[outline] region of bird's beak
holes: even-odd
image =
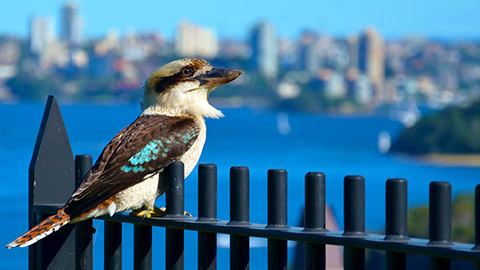
[[[245,72],[237,70],[221,69],[214,68],[209,72],[196,77],[196,79],[200,82],[202,86],[217,86],[225,84],[232,81],[244,73]]]

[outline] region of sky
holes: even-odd
[[[278,0],[274,1],[250,0],[194,1],[186,0],[179,1],[169,0],[139,0],[135,1],[115,0],[77,0],[84,22],[84,37],[99,37],[114,28],[122,34],[128,31],[142,32],[155,31],[162,33],[168,38],[172,37],[179,22],[185,20],[214,29],[220,38],[233,38],[242,39],[247,37],[250,27],[259,20],[266,20],[272,22],[281,37],[297,38],[303,30],[309,29],[335,36],[346,36],[360,32],[367,26],[373,26],[388,39],[395,39],[410,35],[420,35],[432,38],[451,39],[480,39],[480,0],[468,0],[450,1],[444,0],[406,0],[396,1],[374,0],[337,0],[333,1],[317,0]],[[28,31],[28,18],[33,15],[51,16],[54,21],[55,29],[59,33],[59,21],[60,7],[67,1],[61,0],[35,1],[31,0],[3,0],[0,9],[0,33],[12,34],[26,36]]]

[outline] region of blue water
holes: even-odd
[[[343,177],[348,174],[360,174],[366,177],[366,201],[367,231],[381,231],[384,224],[384,191],[385,179],[400,177],[408,179],[409,206],[428,204],[428,185],[430,181],[443,180],[452,182],[453,193],[472,192],[479,179],[480,169],[464,167],[444,167],[425,164],[418,161],[379,153],[377,147],[378,133],[386,129],[394,138],[402,128],[400,123],[386,118],[372,117],[356,117],[322,116],[294,113],[288,115],[292,133],[282,136],[277,129],[277,112],[267,110],[245,109],[224,109],[225,118],[218,120],[207,120],[208,137],[200,162],[212,162],[218,165],[218,218],[229,219],[229,167],[234,166],[249,166],[251,176],[251,221],[257,223],[267,223],[266,178],[268,168],[285,168],[288,172],[288,224],[294,226],[298,224],[304,200],[304,174],[309,171],[323,171],[327,177],[327,202],[332,206],[341,227],[343,223]],[[27,229],[28,168],[45,104],[22,103],[17,105],[0,105],[0,215],[4,218],[0,224],[0,245],[5,245]],[[139,112],[138,104],[118,106],[95,106],[65,105],[61,107],[74,154],[90,154],[96,159],[104,146],[116,133],[135,119]],[[0,269],[27,269],[27,249],[6,250],[0,247]],[[197,174],[196,170],[186,179],[186,210],[197,216]],[[251,269],[266,269],[266,242],[261,239],[252,239],[252,243],[260,247],[251,249]],[[164,229],[154,228],[154,264],[158,270],[164,268]],[[103,269],[103,224],[99,221],[94,221],[97,232],[94,237],[95,269]],[[196,269],[196,233],[186,231],[186,269]],[[129,269],[132,264],[132,225],[124,225],[124,268]],[[218,254],[219,270],[228,267],[228,249],[219,247]],[[164,206],[164,198],[160,198],[156,204]]]

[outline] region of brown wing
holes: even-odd
[[[145,115],[139,117],[130,125],[117,134],[104,149],[95,164],[86,175],[83,181],[67,204],[65,212],[75,217],[89,210],[115,194],[142,181],[149,175],[160,171],[169,164],[183,155],[193,144],[198,137],[199,127],[194,119],[186,117],[175,117],[156,115]]]

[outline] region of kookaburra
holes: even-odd
[[[206,138],[206,127],[204,117],[218,118],[223,116],[221,112],[209,104],[208,96],[215,87],[225,84],[235,79],[243,73],[242,71],[213,68],[207,61],[200,59],[182,59],[168,63],[151,74],[144,84],[144,94],[141,106],[142,112],[136,120],[117,134],[106,146],[94,165],[85,176],[82,182],[65,205],[54,215],[49,217],[6,246],[8,248],[29,246],[69,223],[73,223],[107,214],[112,215],[117,212],[121,212],[132,209],[134,214],[148,216],[154,212],[154,201],[166,191],[166,183],[159,181],[159,173],[174,160],[184,162],[185,177],[189,175],[199,160]]]

